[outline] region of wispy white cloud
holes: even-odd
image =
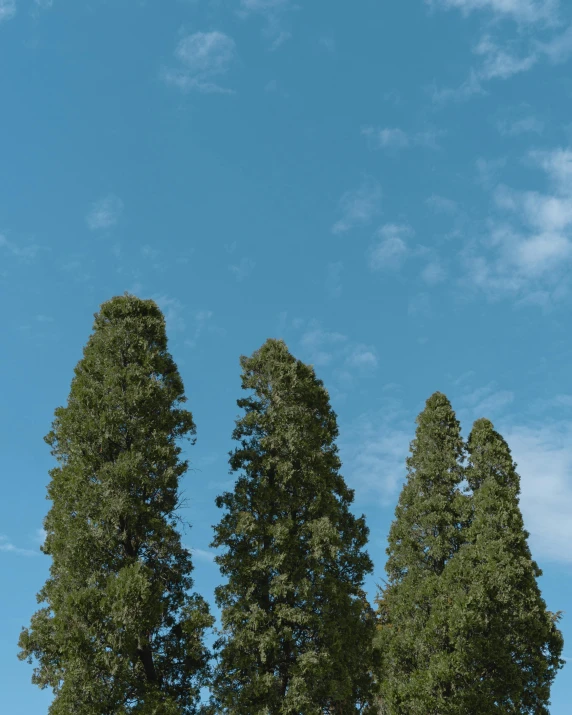
[[[312,364],[319,366],[323,366],[331,364],[335,357],[346,344],[348,340],[347,336],[337,332],[333,332],[322,329],[317,321],[310,321],[305,330],[299,342],[309,355]]]
[[[372,148],[381,149],[401,149],[419,146],[434,149],[440,148],[437,140],[444,132],[430,129],[420,132],[407,133],[400,128],[377,128],[369,126],[363,128],[361,134],[367,137],[369,143]]]
[[[0,535],[0,552],[14,553],[15,554],[25,556],[35,556],[39,553],[29,549],[25,549],[17,547],[10,541],[8,537],[4,535]]]
[[[378,367],[378,359],[374,349],[365,345],[356,345],[351,351],[351,352],[346,359],[346,364],[350,367],[366,369]]]
[[[240,0],[240,6],[239,13],[244,17],[255,14],[265,17],[266,25],[263,31],[264,36],[270,41],[270,50],[276,50],[292,37],[291,33],[284,24],[284,17],[288,11],[295,9],[295,4],[290,0]]]
[[[33,244],[26,246],[20,246],[8,240],[4,235],[0,234],[0,248],[5,250],[11,255],[17,258],[25,260],[33,260],[37,255],[40,249],[39,245]]]
[[[380,184],[374,179],[370,177],[363,181],[362,185],[357,189],[346,192],[341,198],[340,203],[340,209],[341,217],[333,226],[331,231],[335,234],[341,234],[355,227],[367,225],[381,210],[381,204],[382,192]]]
[[[214,559],[217,554],[214,552],[198,548],[186,547],[196,558],[202,561],[209,563],[214,563]]]
[[[504,120],[497,122],[497,128],[500,134],[504,136],[516,136],[528,133],[542,134],[544,130],[544,122],[533,116],[528,116],[512,121]]]
[[[166,82],[173,85],[185,92],[196,90],[205,93],[219,93],[232,94],[234,90],[221,87],[213,80],[227,73],[236,57],[236,46],[234,40],[224,33],[217,31],[198,32],[182,37],[176,47],[175,54],[180,63],[180,67],[175,69],[168,69],[163,71],[163,77]]]
[[[34,0],[34,3],[38,8],[43,10],[52,8],[54,3],[54,0]]]
[[[501,184],[493,191],[493,201],[500,216],[490,219],[487,237],[480,245],[480,252],[474,244],[466,247],[462,255],[470,279],[490,297],[495,298],[507,293],[519,294],[528,301],[546,302],[556,287],[561,295],[572,258],[572,149],[558,149],[553,151],[530,152],[529,159],[546,172],[551,192],[545,192],[516,190]]]
[[[425,283],[429,285],[435,285],[445,280],[446,276],[446,272],[442,264],[439,260],[432,260],[421,270],[421,276]]]
[[[326,287],[331,297],[338,297],[341,293],[342,287],[341,280],[341,276],[343,269],[343,263],[339,261],[337,262],[333,262],[328,264],[327,268]]]
[[[168,331],[174,331],[181,332],[185,330],[186,324],[182,316],[183,308],[182,304],[178,299],[169,297],[163,294],[163,295],[154,294],[150,297],[157,303],[164,315]]]
[[[572,422],[565,420],[532,425],[521,425],[504,420],[497,428],[507,441],[518,466],[517,470],[521,477],[521,506],[526,528],[530,533],[530,540],[533,558],[543,561],[552,561],[572,564],[572,551],[569,546],[572,541],[572,465]]]
[[[391,223],[383,226],[378,230],[376,236],[378,240],[369,248],[368,255],[368,260],[370,269],[375,271],[399,268],[408,251],[406,240],[415,234],[411,226],[404,224],[395,224]]]
[[[192,348],[196,347],[198,340],[209,324],[213,316],[213,312],[209,310],[198,310],[194,312],[193,318],[195,325],[194,331],[191,338],[184,341],[186,345]]]
[[[535,23],[553,24],[558,21],[559,0],[425,0],[426,4],[434,8],[441,7],[445,9],[458,9],[465,15],[478,10],[491,12],[500,17],[508,18],[522,24]]]
[[[116,225],[123,211],[124,206],[122,200],[116,196],[111,194],[93,203],[91,208],[86,218],[86,222],[89,229],[93,231],[111,228]]]
[[[489,35],[485,35],[476,46],[474,50],[475,54],[483,58],[482,64],[478,71],[479,80],[486,81],[493,79],[507,79],[517,74],[528,71],[536,64],[539,59],[537,53],[529,53],[519,56],[498,45]]]
[[[235,276],[237,281],[241,282],[250,276],[255,266],[255,262],[249,258],[244,257],[236,264],[230,265],[229,269]]]
[[[458,206],[456,202],[449,198],[434,194],[426,200],[426,204],[434,211],[437,213],[454,214],[458,211]]]
[[[491,419],[503,413],[506,409],[514,400],[514,394],[508,390],[498,390],[494,382],[487,385],[468,391],[461,395],[459,401],[460,407],[458,411],[460,418],[465,416],[468,418],[477,419],[484,417]],[[462,422],[467,421],[462,418]]]
[[[370,411],[361,415],[341,431],[340,445],[340,453],[344,466],[344,475],[347,481],[356,491],[356,496],[362,502],[371,502],[372,498],[385,507],[394,505],[396,496],[406,476],[406,458],[409,452],[409,445],[414,436],[414,419],[407,419],[396,398],[385,398],[383,408],[378,411]]]
[[[14,17],[17,9],[15,0],[0,0],[0,23],[8,20]]]

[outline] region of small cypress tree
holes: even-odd
[[[550,686],[563,662],[560,658],[563,646],[562,636],[556,625],[561,615],[547,611],[536,580],[542,573],[531,555],[519,505],[520,479],[507,444],[488,419],[479,419],[474,424],[468,442],[469,460],[466,475],[472,494],[471,521],[466,534],[466,542],[448,567],[446,577],[453,604],[450,619],[454,629],[457,648],[461,655],[459,673],[463,675],[464,712],[485,715],[496,713],[504,715],[548,715]]]
[[[196,594],[187,594],[193,583],[191,558],[175,528],[179,480],[189,464],[180,460],[176,439],[195,434],[192,414],[179,406],[186,401],[182,380],[167,347],[164,317],[155,303],[126,294],[104,303],[95,318],[94,329],[76,369],[66,407],[56,408],[52,430],[45,438],[60,465],[52,469],[47,498],[53,503],[43,523],[47,534],[42,551],[53,558],[49,577],[36,599],[47,604],[32,616],[30,628],[21,630],[19,658],[39,661],[31,681],[43,688],[50,686],[56,696],[49,709],[50,715],[189,715],[198,712],[199,690],[207,683],[209,654],[203,644],[204,631],[214,623],[206,602]]]
[[[217,498],[216,505],[229,509],[215,528],[213,547],[228,546],[228,552],[215,558],[228,582],[216,588],[215,599],[222,612],[222,629],[216,645],[218,662],[213,683],[213,703],[219,712],[240,715],[321,715],[325,713],[352,714],[365,709],[370,695],[372,639],[375,626],[373,609],[368,605],[362,587],[364,575],[373,569],[369,555],[363,551],[369,533],[364,517],[355,518],[348,509],[355,495],[338,472],[341,466],[335,441],[338,431],[335,414],[330,406],[328,394],[311,367],[292,357],[283,341],[270,339],[250,357],[241,357],[242,387],[251,394],[237,402],[246,414],[237,420],[233,438],[241,443],[230,455],[231,474],[241,470],[233,493],[227,492]]]
[[[460,425],[446,396],[436,391],[427,401],[425,408],[417,418],[416,438],[412,441],[407,461],[408,476],[401,493],[388,539],[386,571],[388,580],[376,599],[378,607],[378,629],[375,640],[383,658],[377,685],[385,711],[394,715],[440,715],[463,712],[455,707],[455,654],[449,639],[447,619],[448,594],[443,589],[442,577],[446,566],[458,550],[462,539],[461,528],[466,512],[466,498],[462,493],[464,445],[460,433]]]

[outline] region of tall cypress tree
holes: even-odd
[[[388,540],[386,571],[388,580],[376,599],[378,607],[378,630],[375,641],[381,652],[382,666],[378,681],[379,691],[386,711],[392,715],[440,715],[464,712],[455,707],[455,675],[456,655],[449,637],[447,618],[448,596],[443,587],[443,573],[446,566],[457,552],[462,540],[461,527],[466,517],[466,497],[462,492],[464,447],[458,421],[446,396],[436,391],[427,401],[425,408],[417,418],[416,438],[412,441],[407,461],[408,475],[400,496]]]
[[[363,551],[369,533],[364,517],[356,518],[348,511],[355,495],[339,473],[341,464],[335,442],[338,432],[335,413],[330,407],[328,393],[311,367],[292,357],[283,341],[270,339],[250,357],[241,357],[242,387],[251,393],[237,403],[246,413],[237,420],[233,438],[241,443],[230,455],[231,474],[241,470],[233,491],[217,497],[216,506],[229,509],[215,528],[213,547],[228,546],[228,552],[215,558],[228,582],[215,590],[216,603],[222,610],[222,629],[216,645],[218,660],[213,686],[213,702],[220,712],[241,715],[293,715],[352,714],[365,709],[370,694],[372,641],[375,626],[373,610],[367,602],[362,587],[364,575],[373,569],[369,555]]]
[[[188,715],[198,712],[199,689],[207,683],[209,654],[203,643],[204,630],[215,623],[204,600],[196,594],[190,595],[192,563],[176,529],[179,481],[189,463],[179,460],[180,449],[175,440],[196,433],[192,414],[180,406],[186,401],[182,380],[167,347],[164,317],[155,303],[126,294],[104,303],[95,318],[94,330],[77,365],[66,407],[56,408],[52,430],[45,438],[60,465],[52,469],[47,498],[53,502],[43,524],[47,533],[42,551],[53,558],[49,577],[36,599],[46,605],[32,616],[30,628],[21,630],[19,658],[39,661],[31,681],[43,688],[50,686],[56,696],[49,710],[51,715]]]
[[[531,555],[519,505],[520,479],[507,444],[487,418],[475,421],[468,442],[469,463],[465,474],[472,493],[471,519],[466,536],[466,542],[447,568],[446,581],[452,600],[450,619],[454,627],[457,648],[462,657],[460,671],[464,677],[464,711],[480,715],[499,714],[548,715],[550,686],[563,662],[560,658],[563,645],[562,636],[556,625],[561,615],[548,612],[536,580],[542,573]]]

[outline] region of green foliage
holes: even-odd
[[[180,459],[176,439],[195,435],[192,414],[180,406],[186,401],[182,380],[167,347],[164,317],[154,302],[125,294],[104,303],[95,318],[94,329],[76,369],[66,407],[57,407],[51,432],[45,438],[60,465],[51,470],[47,497],[53,503],[44,522],[47,535],[42,551],[53,558],[49,577],[36,600],[47,605],[32,615],[30,628],[21,630],[19,658],[39,661],[31,681],[43,688],[50,686],[56,695],[49,711],[51,715],[189,715],[198,712],[199,688],[207,683],[209,654],[203,644],[204,631],[215,622],[204,599],[187,591],[193,587],[191,559],[176,530],[179,480],[189,465]]]
[[[388,581],[376,599],[378,624],[375,640],[382,661],[378,681],[379,694],[387,715],[491,715],[548,715],[550,685],[561,666],[562,637],[556,625],[561,615],[547,611],[536,581],[542,573],[531,557],[518,500],[520,481],[507,444],[486,418],[476,421],[465,449],[461,439],[459,425],[445,395],[434,393],[419,416],[417,432],[408,461],[408,478],[401,494],[389,538],[387,570]],[[464,456],[468,453],[468,464],[463,468]],[[467,486],[460,490],[464,478]]]
[[[452,597],[450,620],[457,650],[462,656],[464,711],[482,715],[491,713],[548,715],[550,686],[563,662],[560,658],[564,641],[556,625],[561,615],[548,612],[536,580],[542,572],[532,559],[519,506],[520,480],[507,443],[486,418],[475,421],[468,442],[469,461],[465,476],[473,493],[470,523],[466,533],[466,542],[448,568],[445,585]]]
[[[362,588],[364,575],[373,569],[369,556],[363,550],[369,533],[364,517],[355,518],[348,509],[355,495],[338,472],[341,466],[335,441],[338,434],[336,418],[322,382],[316,378],[313,368],[293,358],[282,341],[269,340],[249,358],[241,357],[242,386],[251,395],[237,401],[246,414],[237,420],[233,438],[241,444],[230,455],[231,473],[241,471],[233,493],[227,492],[217,498],[217,506],[229,509],[215,528],[213,547],[228,546],[228,552],[215,558],[228,583],[216,588],[216,603],[222,610],[222,629],[217,643],[218,661],[213,684],[213,705],[219,712],[255,715],[320,715],[333,712],[343,715],[363,711],[370,695],[374,615]]]
[[[443,591],[441,578],[447,564],[458,550],[462,539],[460,528],[467,511],[466,497],[461,492],[460,485],[463,479],[462,460],[465,453],[459,424],[446,396],[437,392],[428,399],[425,408],[417,418],[417,428],[407,461],[408,476],[401,493],[389,534],[386,570],[389,582],[375,600],[378,606],[378,630],[375,638],[383,664],[379,677],[379,689],[386,708],[390,714],[424,715],[460,713],[454,695],[455,656],[449,637],[447,623],[448,594]]]

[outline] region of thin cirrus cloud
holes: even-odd
[[[370,269],[374,271],[399,268],[408,252],[408,248],[406,240],[414,235],[412,227],[406,224],[397,224],[391,223],[383,226],[377,231],[376,235],[378,239],[369,249],[368,254],[368,261]]]
[[[368,225],[375,216],[380,213],[382,193],[381,187],[377,181],[371,178],[368,178],[362,182],[360,187],[354,190],[347,191],[341,198],[339,204],[339,210],[341,217],[336,221],[332,227],[333,234],[341,234],[357,227]]]
[[[250,276],[255,266],[255,262],[248,258],[244,257],[236,264],[230,265],[229,269],[234,275],[237,281],[241,282]]]
[[[504,136],[517,136],[529,133],[542,134],[544,130],[544,122],[533,116],[528,116],[517,120],[509,121],[505,120],[497,122],[497,128],[500,134]]]
[[[8,20],[14,17],[16,13],[16,4],[15,0],[0,0],[0,23]]]
[[[418,146],[433,149],[440,149],[437,138],[445,132],[440,131],[430,130],[422,132],[407,133],[400,128],[396,127],[377,128],[370,126],[363,128],[361,133],[366,137],[371,147],[377,149],[403,149]]]
[[[8,537],[4,535],[0,535],[0,552],[11,553],[18,555],[27,556],[36,556],[38,552],[28,549],[17,547],[10,541]]]
[[[224,33],[217,31],[198,32],[184,36],[180,40],[175,51],[175,55],[181,65],[177,68],[164,70],[163,77],[165,82],[177,87],[183,92],[198,91],[204,93],[234,94],[234,90],[220,86],[215,80],[227,73],[236,57],[236,46],[234,40]]]
[[[454,9],[460,10],[465,16],[475,11],[489,11],[497,16],[511,19],[521,24],[538,23],[552,24],[557,22],[560,4],[558,0],[424,0],[431,8]]]
[[[109,195],[95,202],[94,202],[86,218],[86,222],[89,229],[93,231],[109,229],[113,227],[117,224],[122,213],[124,205],[121,199],[114,195]]]
[[[490,220],[488,234],[478,247],[467,245],[461,256],[470,280],[490,298],[496,299],[507,294],[520,296],[521,301],[547,305],[567,294],[567,278],[572,260],[572,149],[560,149],[530,152],[526,159],[545,173],[548,185],[547,192],[516,189],[500,184],[493,189],[492,197],[496,215]]]
[[[432,87],[432,96],[434,103],[441,104],[447,101],[465,101],[476,95],[486,94],[485,85],[492,80],[506,80],[514,76],[528,71],[537,65],[541,60],[548,60],[552,65],[562,64],[572,57],[572,25],[563,31],[559,30],[546,41],[539,41],[530,34],[519,34],[513,41],[500,43],[489,34],[484,34],[473,49],[473,54],[480,58],[480,66],[471,68],[468,78],[457,88],[442,88]]]

